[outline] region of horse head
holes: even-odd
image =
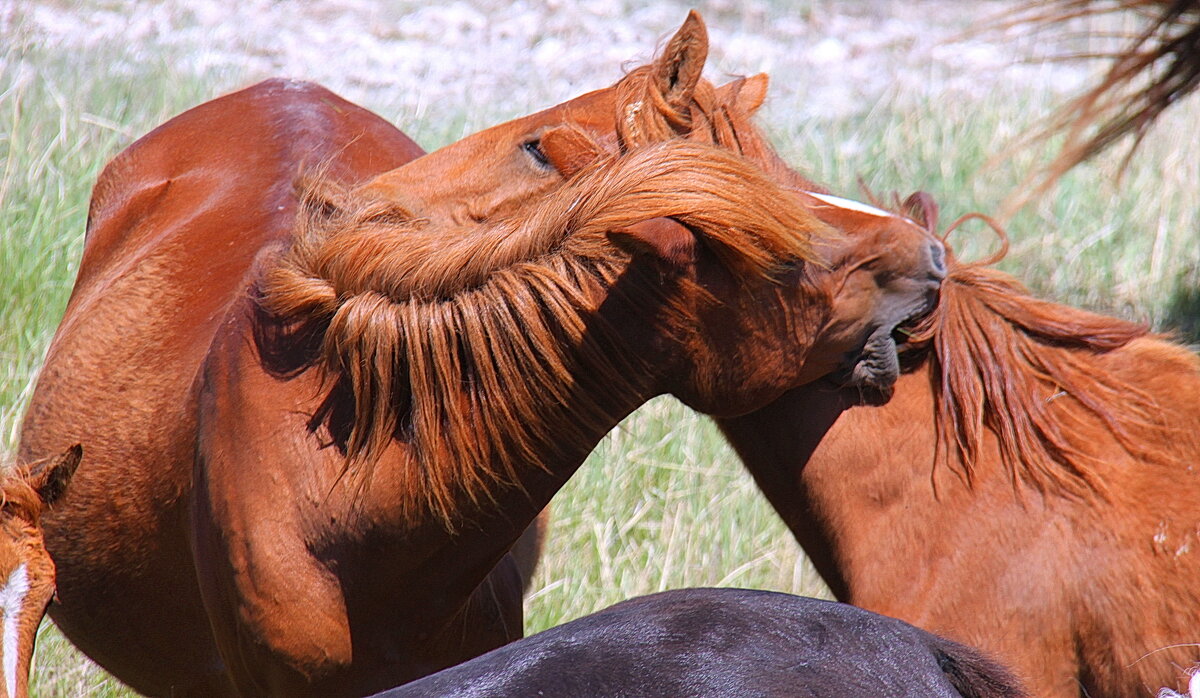
[[[828,266],[819,273],[826,288],[830,289],[831,312],[822,330],[821,344],[828,357],[825,363],[814,364],[814,368],[837,361],[841,381],[860,390],[865,397],[875,400],[887,397],[899,375],[900,366],[897,343],[905,344],[908,331],[936,306],[939,288],[947,273],[946,251],[925,216],[936,216],[936,209],[921,209],[934,205],[929,197],[920,193],[909,199],[907,207],[913,217],[896,214],[871,205],[809,190],[798,194],[819,219],[848,233],[827,243],[823,250]]]
[[[407,165],[383,174],[365,186],[371,194],[399,202],[423,216],[445,218],[457,225],[482,222],[510,213],[532,198],[562,185],[565,179],[599,156],[601,149],[610,152],[690,133],[692,125],[690,113],[698,94],[712,96],[714,88],[700,77],[709,48],[703,22],[693,10],[655,62],[637,69],[612,86],[594,91],[542,111],[492,127],[425,155]]]
[[[832,373],[844,383],[881,398],[888,395],[900,372],[898,345],[905,342],[907,329],[933,310],[946,268],[943,246],[914,220],[819,192],[791,195],[788,203],[811,217],[806,228],[814,232],[811,249],[785,251],[753,271],[729,264],[728,250],[710,238],[700,240],[683,226],[659,219],[624,231],[626,248],[652,252],[661,263],[692,280],[683,292],[695,291],[680,345],[669,355],[677,359],[669,391],[693,408],[717,417],[747,413],[789,389]],[[748,208],[773,204],[748,198],[744,202]],[[782,200],[772,205],[783,210]]]
[[[365,185],[366,194],[397,202],[416,215],[461,227],[506,217],[527,203],[558,188],[599,157],[679,137],[719,146],[743,155],[785,186],[805,190],[818,188],[785,165],[749,120],[766,98],[767,76],[739,78],[717,88],[700,76],[708,53],[707,33],[700,17],[693,11],[651,64],[633,69],[617,83],[524,118],[498,125],[428,154]],[[843,234],[823,241],[820,252],[825,261],[806,267],[803,296],[819,287],[832,313],[807,319],[821,331],[819,341],[797,341],[798,331],[777,332],[777,339],[744,356],[693,347],[716,373],[744,375],[746,370],[732,370],[731,360],[772,367],[776,378],[768,381],[765,369],[759,382],[788,386],[796,366],[805,365],[804,381],[843,366],[851,384],[886,391],[898,373],[893,331],[901,323],[928,309],[945,268],[939,241],[906,218],[829,204],[833,198],[799,194],[802,203]],[[774,294],[800,277],[772,280],[768,300],[760,293],[745,293],[718,334],[773,325],[773,321],[754,319],[779,300]],[[697,278],[717,285],[719,278],[708,279],[706,250],[694,247],[683,230],[657,222],[626,238],[630,242],[650,235],[641,243],[675,245],[684,256],[695,252]],[[709,395],[684,390],[680,396],[694,406],[709,412],[719,404],[732,406],[724,381],[714,381]],[[798,296],[785,303],[813,305]]]
[[[4,580],[0,593],[0,621],[2,625],[2,697],[13,698],[27,695],[28,675],[37,629],[54,592],[55,582],[55,567],[44,545],[40,522],[42,511],[62,496],[82,457],[82,447],[76,444],[57,457],[42,460],[5,477],[0,486],[2,498],[0,509],[0,579]]]
[[[878,217],[796,192],[815,186],[787,168],[748,121],[765,94],[766,78],[758,76],[715,87],[699,78],[707,50],[703,25],[693,12],[654,63],[633,70],[617,84],[548,110],[489,129],[386,173],[354,191],[311,196],[295,245],[260,283],[259,351],[270,371],[287,376],[319,364],[336,385],[311,419],[355,462],[373,463],[393,439],[438,444],[441,431],[476,434],[470,444],[416,448],[421,462],[536,462],[552,440],[585,442],[614,409],[628,411],[653,394],[670,393],[701,412],[722,416],[744,413],[841,367],[861,386],[886,390],[896,378],[896,327],[930,308],[943,270],[940,243],[921,227],[898,216]],[[492,397],[440,394],[461,385],[488,389]],[[503,422],[481,431],[479,413],[495,408]],[[561,404],[608,400],[609,407],[585,406],[573,417]],[[499,410],[496,394],[529,402]],[[519,318],[521,336],[505,337],[513,320]],[[422,393],[441,395],[421,407]],[[269,337],[279,327],[283,343]],[[457,366],[438,366],[446,356]],[[461,418],[475,410],[474,424]]]

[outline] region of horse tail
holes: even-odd
[[[1028,694],[1010,671],[977,650],[936,636],[931,636],[930,648],[947,679],[963,698],[1029,698]]]

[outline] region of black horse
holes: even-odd
[[[901,698],[918,697],[1018,698],[1026,695],[1007,671],[974,650],[896,620],[844,604],[772,592],[731,589],[684,589],[636,598],[489,652],[470,661],[375,696],[379,698],[450,696],[475,698],[505,696],[599,697],[604,696],[792,696]]]

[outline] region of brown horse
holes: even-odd
[[[1032,298],[1009,276],[980,265],[952,264],[937,311],[915,336],[917,346],[887,405],[871,406],[858,389],[813,384],[746,416],[719,420],[720,426],[838,599],[898,618],[987,651],[1019,672],[1034,696],[1151,696],[1159,686],[1172,685],[1200,656],[1200,594],[1194,581],[1200,573],[1200,474],[1194,470],[1200,442],[1200,360],[1185,348],[1148,335],[1143,326]]]
[[[47,541],[60,566],[60,600],[50,612],[72,640],[117,676],[147,693],[338,695],[377,691],[457,662],[521,636],[520,592],[507,549],[607,430],[650,396],[669,391],[707,413],[736,415],[842,366],[863,385],[887,387],[895,375],[893,327],[927,308],[943,270],[939,244],[915,225],[838,238],[780,186],[812,186],[782,167],[747,121],[766,89],[761,76],[716,88],[699,78],[707,47],[702,24],[693,15],[656,60],[611,87],[492,129],[394,170],[353,192],[327,187],[313,197],[296,243],[288,245],[297,204],[289,187],[300,166],[330,159],[325,178],[352,185],[412,156],[416,146],[378,119],[314,87],[274,83],[222,98],[174,119],[117,157],[98,182],[80,275],[23,427],[21,453],[43,453],[72,434],[89,443],[89,458],[71,493],[47,521]],[[69,389],[94,398],[66,404]]]
[[[86,442],[89,456],[60,507],[45,517],[46,543],[58,565],[58,597],[49,612],[69,638],[93,659],[142,692],[167,694],[173,686],[198,686],[221,669],[206,626],[185,528],[196,430],[195,374],[230,303],[244,294],[245,278],[256,255],[289,239],[296,211],[292,182],[301,164],[325,164],[327,175],[352,182],[390,169],[424,152],[387,122],[321,88],[277,79],[213,101],[178,116],[130,146],[107,166],[94,188],[80,269],[66,314],[51,347],[22,429],[20,453],[26,461],[76,442]]]
[[[45,459],[5,473],[0,480],[0,579],[4,580],[0,585],[0,698],[23,698],[28,695],[29,670],[38,627],[55,589],[55,565],[45,547],[40,522],[43,511],[62,497],[82,457],[82,448],[76,444],[57,457]]]

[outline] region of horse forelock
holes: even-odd
[[[1137,384],[1105,368],[1103,356],[1149,334],[1146,326],[1031,297],[1015,279],[1000,271],[951,259],[949,275],[942,285],[939,306],[914,333],[914,342],[929,342],[939,463],[959,462],[969,480],[977,463],[985,429],[994,433],[1004,466],[1015,482],[1024,482],[1042,491],[1064,492],[1072,495],[1105,494],[1105,484],[1090,448],[1098,422],[1130,456],[1154,462],[1171,462],[1178,458],[1171,445],[1179,440],[1151,395]]]
[[[622,149],[629,150],[680,136],[696,141],[720,146],[747,157],[761,166],[767,166],[773,153],[748,114],[729,101],[721,99],[712,83],[705,79],[699,80],[688,104],[675,107],[668,102],[656,82],[653,65],[645,65],[634,69],[615,85],[617,110],[616,123],[618,142]]]
[[[30,523],[37,523],[44,508],[44,502],[38,493],[27,481],[28,469],[19,467],[5,471],[0,488],[0,506]]]
[[[259,279],[255,336],[264,368],[288,376],[315,366],[324,373],[327,392],[309,427],[324,430],[347,457],[347,468],[365,477],[396,438],[407,444],[418,467],[415,506],[432,509],[450,526],[463,495],[474,501],[493,496],[495,484],[518,482],[518,468],[547,465],[557,452],[555,444],[583,443],[596,428],[608,429],[608,403],[644,392],[651,373],[594,314],[622,275],[618,292],[668,317],[659,327],[676,328],[689,310],[662,288],[659,277],[630,278],[631,256],[608,239],[607,233],[649,218],[671,216],[693,230],[734,274],[770,277],[789,262],[811,258],[811,238],[826,229],[752,164],[723,149],[675,140],[602,159],[524,210],[522,216],[463,229],[443,230],[386,201],[360,200],[354,192],[310,189],[294,245]]]

